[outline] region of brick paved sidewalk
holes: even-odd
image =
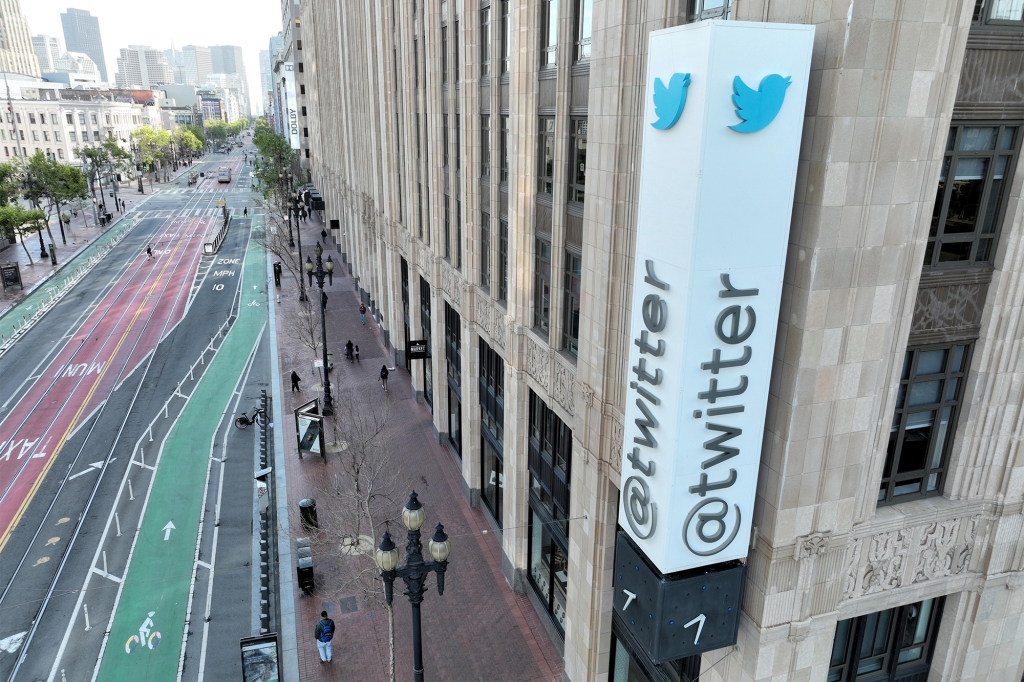
[[[72,216],[70,226],[65,226],[66,245],[61,239],[59,226],[54,223],[50,228],[56,248],[58,263],[55,267],[48,257],[40,258],[39,238],[33,234],[27,239],[28,256],[20,241],[0,251],[0,263],[18,262],[23,283],[23,289],[16,286],[0,290],[0,316],[16,305],[39,286],[54,276],[68,263],[108,230],[124,215],[130,213],[132,209],[153,194],[147,184],[144,195],[137,194],[137,182],[125,182],[118,186],[118,199],[123,200],[126,206],[125,211],[115,210],[113,199],[109,195],[111,190],[108,184],[104,186],[104,199],[113,219],[107,226],[99,227],[94,220],[91,208],[77,211],[77,215],[70,214],[70,207],[65,207],[64,212]],[[173,174],[169,183],[158,183],[157,188],[172,184],[189,169],[183,166],[177,173]],[[45,244],[50,242],[50,235],[44,230],[42,234]],[[101,195],[97,187],[97,199]],[[103,209],[99,205],[98,212]]]
[[[443,595],[439,596],[432,575],[422,609],[425,677],[430,680],[448,682],[560,682],[563,663],[525,595],[513,593],[501,573],[501,549],[481,511],[468,507],[461,493],[461,474],[453,455],[437,443],[428,408],[415,400],[408,373],[402,367],[390,373],[389,388],[392,457],[400,472],[396,509],[414,488],[425,506],[424,549],[436,522],[444,523],[453,547]],[[357,566],[373,566],[370,557],[346,557],[325,539],[312,538],[316,591],[309,597],[295,591],[300,680],[387,680],[387,611],[360,600],[345,585]],[[316,496],[322,516],[332,514],[323,495],[342,473],[338,454],[329,454],[327,465],[317,456],[297,457],[294,421],[290,411],[319,395],[319,380],[313,373],[313,352],[284,327],[299,321],[298,285],[285,271],[278,293],[277,316],[281,386],[288,387],[293,368],[302,377],[301,392],[286,391],[282,402],[288,498],[293,507],[303,498]],[[382,363],[392,364],[371,315],[362,327],[358,313],[359,301],[336,248],[329,244],[325,249],[337,265],[333,286],[326,286],[328,347],[336,366],[332,373],[334,392],[382,392],[377,376]],[[396,678],[412,679],[411,609],[399,580],[395,587]],[[326,609],[337,624],[333,663],[320,665],[313,630],[322,609]],[[319,238],[322,225],[312,220],[302,226],[303,260]],[[358,364],[341,359],[346,339],[361,347]],[[390,528],[404,560],[405,529],[399,524]],[[299,514],[291,514],[292,539],[310,534],[299,526]]]

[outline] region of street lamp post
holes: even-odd
[[[289,247],[293,248],[295,244],[292,231],[292,220],[290,202],[290,182],[285,193],[287,195],[286,202],[289,202],[287,210],[288,212],[287,221],[288,225]],[[285,183],[288,178],[283,172],[279,176],[282,187]]]
[[[135,156],[136,164],[136,171],[138,183],[138,194],[144,194],[141,159],[141,148],[133,141],[130,148]]]
[[[412,606],[413,650],[414,656],[414,682],[424,682],[420,609],[426,589],[425,582],[430,572],[436,572],[439,595],[443,595],[445,574],[452,545],[439,522],[429,542],[429,549],[433,561],[423,559],[420,530],[426,516],[414,490],[402,512],[402,520],[407,529],[406,562],[398,566],[399,553],[388,532],[384,533],[375,553],[376,562],[381,571],[381,576],[384,583],[386,601],[390,607],[393,599],[393,585],[396,578],[402,578],[406,586],[406,593]]]
[[[318,240],[315,247],[316,261],[315,268],[308,255],[304,266],[309,279],[309,284],[312,289],[312,277],[316,277],[320,292],[320,308],[322,339],[322,360],[324,368],[324,403],[322,413],[325,417],[334,415],[332,396],[330,386],[329,363],[329,357],[327,351],[327,343],[325,317],[325,305],[324,282],[326,276],[332,285],[334,264],[329,254],[325,265],[322,260],[323,248]]]

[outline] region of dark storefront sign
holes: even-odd
[[[0,275],[4,289],[16,285],[24,289],[18,263],[5,263],[0,266]]]
[[[408,358],[411,360],[425,359],[429,357],[429,345],[427,340],[410,340],[408,348]]]
[[[614,609],[628,633],[654,663],[660,663],[730,646],[736,643],[745,573],[745,566],[741,564],[718,564],[666,577],[657,572],[636,548],[623,531],[617,533],[614,581]]]

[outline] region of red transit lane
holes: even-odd
[[[204,241],[214,219],[208,218],[175,218],[168,221],[154,244],[154,259],[141,252],[113,286],[0,425],[0,552],[71,433],[109,396],[118,382],[132,371],[183,315],[198,266]]]

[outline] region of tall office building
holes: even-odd
[[[85,10],[69,8],[67,12],[60,14],[64,33],[65,49],[71,52],[80,52],[88,55],[97,66],[101,77],[104,82],[109,82],[98,19]]]
[[[63,55],[58,37],[43,35],[32,36],[33,50],[39,63],[40,71],[44,73],[56,71],[55,63]]]
[[[213,66],[210,48],[202,46],[189,45],[182,47],[182,75],[184,84],[200,86],[206,84],[207,75],[213,71]]]
[[[0,0],[0,71],[28,75],[38,77],[40,73],[39,63],[35,52],[28,25],[23,16],[19,0]]]
[[[300,5],[302,50],[294,49],[303,160],[326,202],[324,215],[360,289],[461,474],[466,503],[482,510],[509,586],[538,612],[572,682],[1014,682],[1024,674],[1024,474],[1021,357],[1024,244],[1022,183],[1024,4],[1017,0],[797,1],[490,0],[376,5],[309,0]],[[747,209],[749,160],[782,141],[777,167],[762,165],[756,183],[790,173],[780,231],[764,243],[780,258],[767,286],[749,246],[717,237],[738,227],[722,219],[696,241],[691,222]],[[725,51],[709,37],[733,30],[802,37],[802,71],[757,40]],[[666,158],[657,142],[729,146],[723,158]],[[648,226],[678,219],[678,235],[652,245]],[[695,568],[680,573],[656,551],[660,544]],[[680,244],[713,258],[697,264],[680,255]],[[729,587],[718,576],[740,568],[746,575]],[[704,197],[676,215],[677,196]],[[429,349],[408,360],[410,338]],[[714,565],[716,552],[728,544],[728,565]]]
[[[235,74],[241,76],[241,91],[238,96],[240,116],[249,117],[251,112],[248,84],[241,47],[228,45],[209,47],[212,61],[212,73]]]
[[[269,50],[261,50],[259,54],[260,64],[260,78],[261,90],[259,100],[260,113],[268,110],[268,94],[272,89],[272,75],[271,56]]]
[[[168,64],[173,82],[177,84],[184,84],[184,55],[183,51],[172,47],[163,51]]]
[[[149,89],[157,86],[174,82],[166,57],[162,51],[146,46],[135,45],[120,49],[120,55],[117,60],[118,71],[115,77],[117,86],[123,88],[136,88]]]

